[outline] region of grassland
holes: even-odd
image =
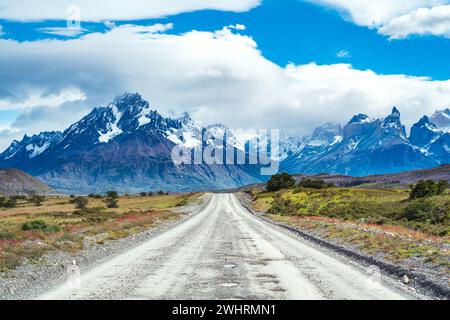
[[[179,219],[181,214],[173,209],[198,199],[199,194],[187,194],[183,195],[126,196],[118,198],[118,208],[107,208],[103,198],[89,198],[86,208],[76,208],[72,198],[63,196],[55,197],[46,197],[42,205],[37,206],[26,199],[19,200],[14,208],[0,208],[0,272],[7,272],[26,262],[37,263],[41,262],[45,253],[56,250],[68,252],[77,252],[90,244],[96,244],[101,245],[108,241],[126,237],[156,226],[162,222]]]
[[[249,192],[252,197],[254,209],[267,213],[267,217],[273,220],[287,224],[337,243],[352,246],[370,255],[379,255],[394,262],[402,262],[412,265],[417,263],[428,264],[437,271],[443,274],[450,272],[450,193],[425,199],[409,200],[409,190],[403,189],[388,189],[334,188],[316,190],[316,189],[293,188],[276,192],[270,192],[254,189]]]

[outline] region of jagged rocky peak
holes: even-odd
[[[447,132],[450,132],[450,108],[449,110],[448,108],[443,110],[437,111],[430,117],[430,121],[436,125],[438,129],[440,129]]]
[[[341,125],[329,122],[326,123],[320,126],[313,131],[313,136],[319,136],[332,134],[336,135],[341,133],[342,128]]]
[[[393,143],[396,143],[395,139],[407,140],[406,133],[406,129],[401,122],[401,114],[397,107],[393,107],[391,114],[384,118],[381,122],[381,126],[377,130],[377,134],[381,140],[392,140]]]
[[[437,128],[435,124],[431,122],[427,116],[423,116],[417,123],[412,126],[410,135],[409,139],[412,144],[422,147],[427,145],[431,143],[438,137],[443,133]]]
[[[379,120],[375,120],[371,118],[365,114],[358,114],[353,117],[343,128],[343,135],[346,140],[359,136],[363,136],[371,134],[377,127],[379,123]]]
[[[372,120],[368,115],[364,114],[359,114],[357,115],[356,115],[351,119],[349,123],[351,124],[356,123],[365,123],[372,122]]]
[[[390,115],[388,115],[385,119],[384,117],[383,123],[390,123],[399,124],[401,121],[401,114],[399,110],[394,106]]]
[[[148,108],[149,107],[149,103],[145,100],[142,97],[139,93],[125,93],[123,94],[118,96],[114,99],[113,104],[117,107],[120,112],[123,112],[132,110]]]
[[[6,160],[14,156],[20,156],[28,158],[33,158],[41,154],[48,149],[54,145],[61,137],[62,133],[57,131],[53,131],[49,132],[44,132],[30,136],[25,134],[21,141],[14,140],[8,148],[2,153],[1,157]]]
[[[316,128],[311,136],[306,138],[305,145],[312,146],[320,146],[334,144],[342,140],[342,127],[338,124],[328,122],[323,125]]]
[[[180,121],[184,123],[188,123],[192,121],[192,119],[189,113],[187,112],[183,112],[183,113],[179,119]]]

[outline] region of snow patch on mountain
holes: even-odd
[[[151,111],[151,109],[150,108],[146,108],[142,110],[143,111],[139,114],[138,123],[139,123],[138,128],[145,125],[150,123],[151,121],[151,120],[148,116],[150,115]]]
[[[114,105],[110,105],[109,107],[112,111],[114,118],[114,122],[110,122],[107,126],[108,130],[105,134],[100,131],[98,131],[99,135],[99,142],[102,143],[107,143],[115,137],[119,135],[123,132],[118,126],[118,124],[122,117],[123,113],[119,111],[117,107]]]
[[[31,144],[27,145],[26,148],[27,151],[31,152],[29,156],[31,158],[33,158],[41,154],[50,147],[50,142],[46,142],[44,145],[40,146],[35,145]]]

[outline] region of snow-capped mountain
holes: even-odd
[[[47,150],[55,145],[60,141],[62,134],[61,132],[42,132],[41,134],[30,136],[25,135],[21,141],[14,140],[10,146],[2,153],[0,159],[7,160],[13,160],[16,162],[25,161],[29,161],[34,158],[38,156]]]
[[[450,132],[450,109],[445,109],[440,111],[436,111],[430,118],[430,121],[435,124],[437,128],[445,132]]]
[[[450,163],[450,135],[449,131],[450,125],[450,113],[448,109],[435,112],[433,116],[429,118],[425,116],[417,123],[413,125],[409,139],[411,143],[421,148],[421,151],[430,157],[441,163]]]
[[[435,134],[436,126],[429,122],[425,117],[413,127],[410,139],[407,137],[405,128],[401,122],[401,116],[399,111],[395,106],[391,114],[381,119],[372,119],[364,114],[355,115],[340,131],[338,129],[328,130],[327,136],[329,140],[316,138],[317,134],[313,134],[308,147],[303,146],[295,153],[282,163],[282,169],[292,173],[335,173],[362,176],[373,174],[390,173],[423,168],[429,168],[446,162],[442,155],[437,155],[437,149],[445,150],[445,137],[439,141],[440,145],[434,147],[436,151],[432,153],[430,145],[427,149],[423,147],[431,142],[437,142],[436,138],[441,137],[441,133]],[[336,140],[332,140],[334,134]],[[320,128],[319,133],[324,129]]]
[[[425,147],[433,142],[443,134],[443,132],[437,128],[437,126],[433,123],[430,120],[427,116],[423,116],[417,123],[412,126],[410,135],[409,139],[411,143],[422,148]]]
[[[295,152],[288,156],[288,158],[301,160],[302,161],[307,161],[312,158],[316,157],[325,152],[330,148],[336,144],[341,142],[343,138],[343,132],[341,126],[337,124],[327,123],[315,129],[312,135],[303,138],[298,149]]]
[[[156,190],[187,191],[191,190],[232,188],[242,185],[260,181],[258,166],[253,165],[174,165],[171,154],[175,144],[188,148],[204,148],[208,144],[216,142],[215,134],[220,126],[203,128],[197,124],[186,114],[179,118],[165,117],[151,109],[150,105],[138,94],[125,94],[115,99],[109,106],[96,108],[86,116],[63,132],[45,133],[30,138],[26,137],[21,142],[15,141],[0,157],[0,167],[16,167],[36,176],[56,189],[68,192],[99,192],[113,189],[124,192],[136,192],[144,190]],[[206,135],[210,138],[205,143],[203,139]]]
[[[45,132],[13,142],[0,156],[0,168],[17,168],[37,177],[52,187],[61,191],[77,193],[101,192],[111,189],[130,193],[145,190],[168,190],[175,191],[208,190],[231,188],[266,180],[260,174],[262,160],[255,165],[245,164],[234,165],[216,164],[176,165],[171,158],[175,145],[187,149],[191,155],[208,150],[210,146],[231,150],[237,159],[251,160],[251,152],[271,149],[271,142],[266,131],[229,130],[224,124],[215,124],[205,127],[196,122],[186,112],[180,117],[162,115],[156,111],[138,94],[124,94],[105,107],[94,108],[89,114],[62,132]],[[450,113],[448,109],[436,112],[433,116],[421,118],[411,129],[411,133],[408,138],[399,111],[395,106],[390,115],[380,119],[373,119],[364,114],[355,115],[345,126],[329,123],[315,129],[312,135],[302,138],[284,132],[280,132],[280,145],[278,154],[267,154],[271,159],[281,162],[281,170],[293,173],[337,173],[358,176],[427,168],[450,162]],[[224,154],[223,163],[227,160]]]

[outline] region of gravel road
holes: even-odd
[[[398,288],[393,281],[377,273],[375,269],[365,268],[301,239],[288,231],[263,221],[253,215],[244,208],[234,194],[219,194],[211,196],[203,210],[175,227],[112,259],[49,291],[36,298],[41,299],[412,299],[416,298],[409,293]]]

